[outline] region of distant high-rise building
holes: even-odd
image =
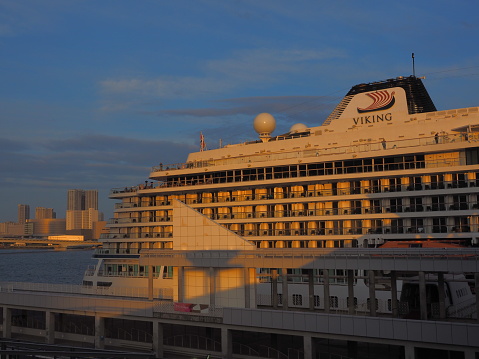
[[[52,219],[56,218],[56,215],[52,208],[38,207],[36,207],[35,210],[35,219]]]
[[[98,190],[86,190],[85,193],[85,199],[84,210],[95,209],[93,210],[98,210]]]
[[[68,191],[68,195],[66,217],[66,230],[88,229],[92,229],[92,223],[98,221],[100,218],[98,210],[98,190],[86,190],[74,189]]]
[[[80,210],[84,209],[84,190],[74,189],[70,190],[68,190],[67,205],[67,211],[74,210]]]
[[[25,224],[27,219],[30,219],[30,205],[20,204],[18,206],[18,224]]]
[[[98,190],[89,190],[73,189],[68,191],[67,210],[87,210],[91,208],[98,210]]]
[[[4,223],[0,223],[0,234],[3,235],[7,235],[20,236],[25,234],[25,228],[26,224],[20,224],[13,222],[2,222]]]
[[[81,210],[67,210],[66,213],[66,230],[82,229],[83,219],[83,211]]]

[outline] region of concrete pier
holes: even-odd
[[[37,286],[30,290],[28,283],[2,284],[0,288],[1,332],[3,338],[33,340],[52,345],[60,345],[76,343],[98,350],[126,350],[152,354],[156,358],[179,354],[217,358],[234,358],[246,356],[269,357],[276,351],[290,357],[300,354],[306,359],[316,358],[316,353],[327,351],[335,355],[360,355],[365,348],[372,352],[388,352],[411,359],[420,358],[425,353],[442,351],[446,356],[453,352],[462,352],[465,358],[472,358],[478,354],[479,323],[476,317],[453,316],[445,308],[445,274],[462,267],[472,274],[472,287],[478,287],[479,273],[476,252],[470,251],[460,258],[456,250],[451,258],[434,257],[432,251],[412,262],[413,255],[392,257],[392,252],[364,252],[348,255],[343,250],[331,263],[334,253],[292,251],[288,257],[282,250],[281,255],[266,250],[244,258],[237,252],[211,251],[209,261],[196,261],[196,268],[206,268],[209,279],[205,284],[208,301],[197,311],[177,311],[175,306],[189,293],[185,283],[196,253],[148,253],[168,265],[175,263],[178,287],[177,297],[170,301],[151,298],[152,291],[147,291],[144,297],[135,298],[116,295],[85,294],[85,287],[78,286],[78,291],[63,292],[52,287],[48,291]],[[257,269],[267,266],[271,269],[271,300],[268,305],[259,305],[254,283],[244,292],[243,305],[227,307],[217,305],[228,293],[221,291],[217,281],[230,265],[248,269],[233,273],[243,286],[251,280],[249,274],[264,277]],[[418,277],[420,316],[416,318],[405,318],[400,312],[398,303],[391,300],[389,313],[377,311],[375,303],[378,296],[378,289],[389,283],[389,291],[394,296],[398,291],[395,280],[405,275]],[[366,278],[369,285],[369,308],[363,312],[355,303],[355,283]],[[349,298],[344,307],[336,307],[329,295],[334,285],[329,282],[339,280],[346,288]],[[432,303],[426,287],[432,283],[428,275],[437,279],[438,303]],[[303,279],[306,298],[304,304],[291,286]],[[310,283],[323,283],[324,294],[318,298],[322,304],[315,302],[314,286]],[[343,277],[331,276],[329,272],[338,267],[345,268]],[[302,274],[292,276],[290,268],[307,268]],[[386,279],[376,273],[387,272],[391,275]],[[322,268],[319,276],[313,274],[313,269]],[[283,296],[280,304],[277,299],[280,288]],[[437,315],[431,312],[435,305],[439,308]],[[360,277],[362,271],[367,271],[368,275]],[[267,348],[268,353],[260,351]]]

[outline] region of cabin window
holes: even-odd
[[[469,165],[479,164],[479,147],[475,147],[477,148],[472,148],[466,149],[466,164]]]
[[[173,277],[173,266],[165,266],[164,269],[163,275],[163,279],[172,279]]]
[[[437,217],[435,218],[433,218],[433,233],[447,233],[446,217]]]
[[[372,159],[364,159],[363,162],[363,166],[364,172],[371,172],[372,170]]]
[[[293,294],[292,298],[293,300],[293,305],[301,306],[303,304],[302,299],[302,295],[298,294]]]
[[[389,200],[390,202],[390,211],[394,213],[403,211],[403,207],[402,198],[393,198]]]
[[[468,217],[454,217],[454,225],[452,228],[452,232],[470,232],[469,219]]]
[[[431,196],[432,204],[431,210],[436,211],[442,211],[446,210],[445,201],[445,196],[444,195],[440,195],[440,196]]]
[[[282,294],[278,293],[277,296],[279,306],[280,305],[284,304],[283,303],[283,298]]]
[[[103,282],[99,281],[98,283],[97,281],[97,286],[100,287],[105,287],[107,288],[111,286],[112,284],[112,282]]]
[[[468,208],[468,204],[466,195],[454,195],[453,198],[453,202],[449,209],[452,210],[467,210]]]
[[[205,183],[248,182],[246,181],[268,180],[274,178],[288,178],[312,176],[319,176],[348,173],[380,172],[396,170],[425,168],[425,155],[406,156],[382,157],[357,160],[351,160],[331,162],[324,162],[298,165],[269,167],[265,168],[248,168],[232,171],[215,172],[206,176],[204,174],[177,176],[168,178],[165,184],[167,187],[171,187],[189,185],[196,185]],[[475,149],[474,153],[472,152],[468,155],[467,164],[474,164],[479,163],[479,149]],[[416,177],[411,186],[410,190],[422,188],[421,177]],[[400,190],[400,186],[385,187],[383,191],[396,190]],[[464,180],[458,179],[458,186],[465,186],[468,184]],[[149,205],[153,205],[154,201],[152,196]],[[431,187],[435,181],[431,180]]]
[[[339,306],[339,301],[337,296],[330,296],[329,298],[330,304],[330,308],[338,308]]]

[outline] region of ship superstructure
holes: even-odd
[[[96,286],[145,287],[149,275],[156,278],[155,287],[165,288],[173,275],[172,267],[156,266],[153,273],[139,263],[140,252],[146,249],[181,250],[251,250],[273,248],[334,248],[375,247],[387,241],[408,241],[453,240],[464,245],[475,245],[479,236],[479,113],[479,107],[437,111],[421,80],[413,76],[354,86],[321,126],[294,125],[285,135],[271,136],[276,124],[270,114],[258,114],[254,126],[260,137],[257,141],[236,144],[190,154],[185,163],[154,166],[145,184],[111,190],[110,197],[116,200],[114,217],[109,222],[110,233],[102,238],[103,248],[94,255],[99,259],[98,267],[87,272],[83,284]]]

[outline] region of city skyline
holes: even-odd
[[[200,149],[200,132],[204,135],[207,148],[216,148],[220,144],[237,143],[257,138],[252,125],[255,115],[262,112],[272,113],[278,121],[275,134],[286,133],[293,124],[319,125],[351,86],[360,83],[413,74],[411,53],[415,53],[415,74],[426,77],[425,83],[438,110],[478,106],[479,51],[475,46],[479,26],[473,16],[479,8],[479,3],[469,1],[424,3],[407,0],[400,3],[325,3],[308,1],[298,4],[284,0],[255,2],[251,1],[226,2],[217,0],[133,3],[125,0],[97,2],[5,0],[0,3],[0,54],[2,82],[0,92],[2,134],[0,138],[0,154],[2,173],[0,180],[0,221],[17,221],[16,205],[24,203],[34,207],[54,208],[57,213],[66,213],[64,194],[69,188],[97,188],[100,207],[107,218],[111,217],[114,201],[108,199],[109,190],[144,183],[153,165],[185,162],[187,153]]]
[[[54,209],[41,206],[34,207],[34,216],[32,218],[29,204],[17,204],[17,219],[15,222],[11,221],[3,221],[0,217],[0,231],[1,235],[19,236],[72,235],[81,236],[88,239],[98,239],[105,226],[103,213],[99,211],[98,204],[98,190],[94,189],[85,190],[83,189],[71,189],[66,192],[65,200],[67,209],[61,217],[57,219],[57,213]]]
[[[93,209],[100,213],[98,205],[98,190],[71,189],[67,191],[66,202],[66,209],[62,218],[66,218],[68,210],[77,210],[79,211]],[[57,213],[54,208],[50,208],[42,206],[33,207],[35,215],[31,217],[31,206],[28,204],[17,204],[16,220],[13,221],[0,219],[0,223],[11,222],[20,224],[25,223],[27,219],[56,219]]]

